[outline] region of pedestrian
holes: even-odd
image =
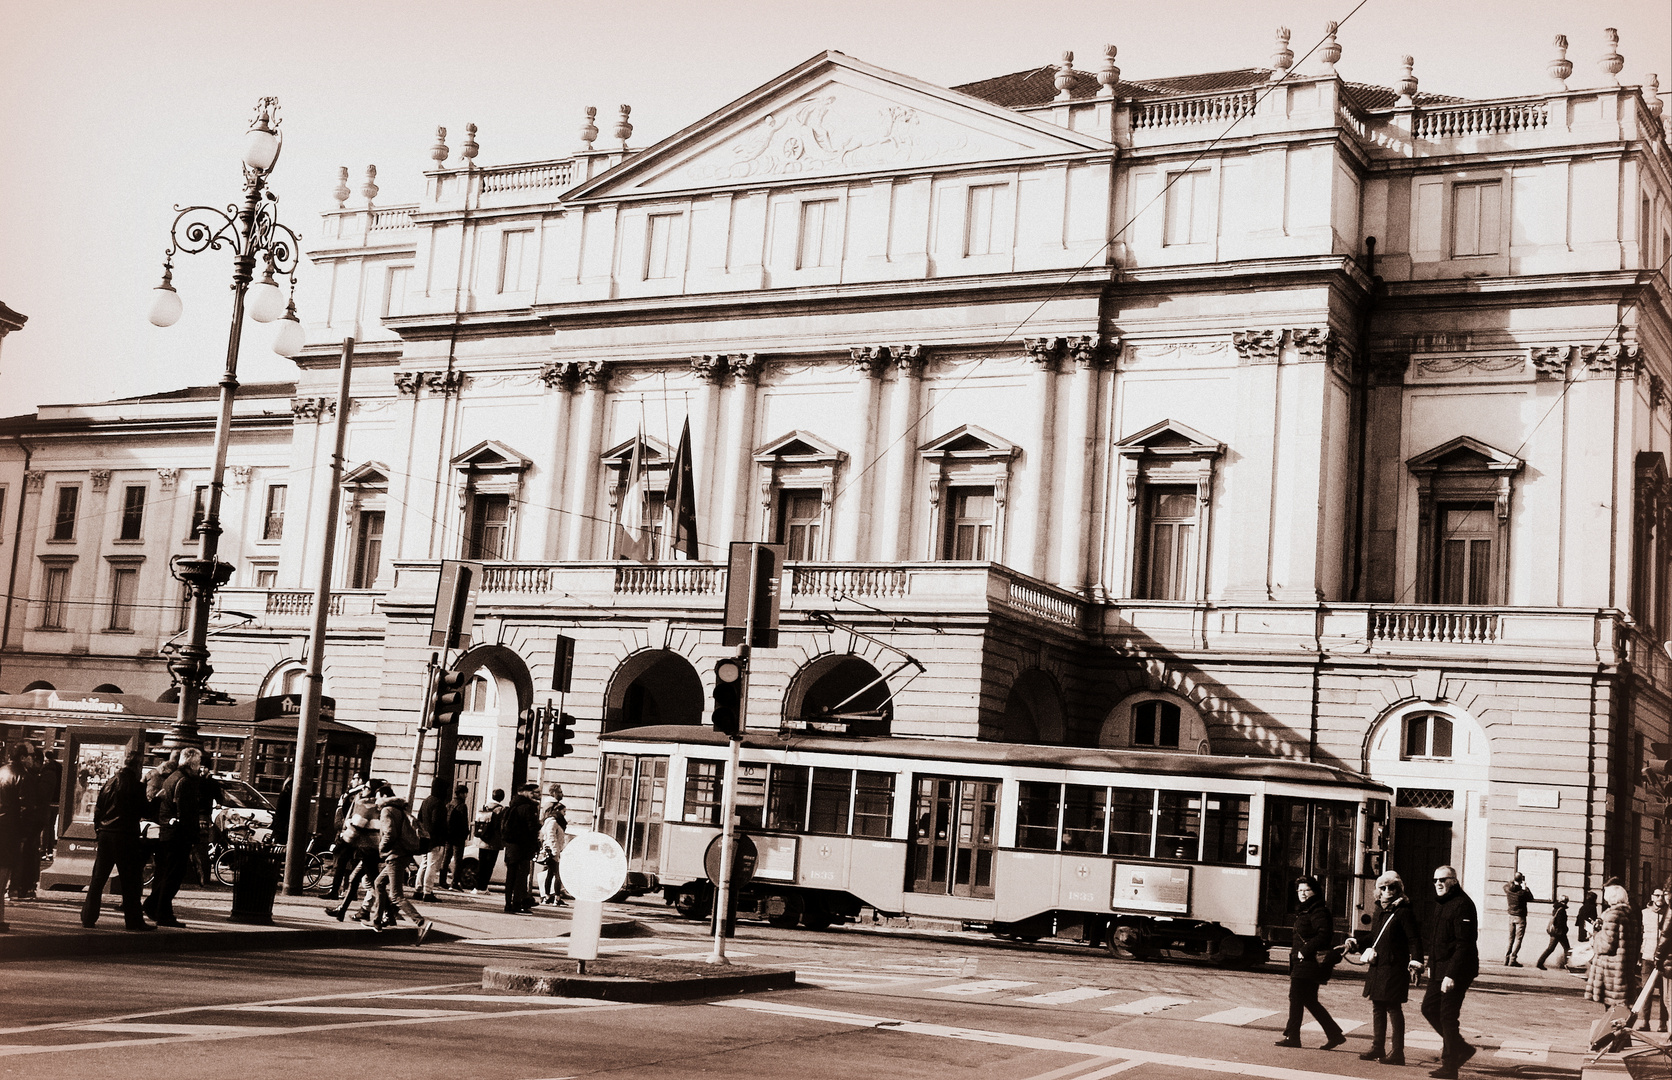
[[[23,845],[25,792],[29,776],[30,746],[24,742],[15,742],[6,747],[6,764],[0,767],[0,933],[11,929],[5,921],[5,894],[11,878],[16,871]]]
[[[505,902],[504,911],[515,914],[529,914],[532,910],[531,879],[533,862],[538,848],[540,824],[538,806],[534,799],[538,796],[538,783],[528,782],[520,786],[506,807],[503,834],[506,869]]]
[[[445,862],[446,856],[446,812],[447,800],[444,793],[444,782],[438,778],[432,785],[431,792],[421,802],[417,817],[417,827],[425,852],[420,862],[414,897],[418,901],[435,902],[435,888],[446,886]]]
[[[1584,998],[1609,1006],[1633,1004],[1638,989],[1639,961],[1641,954],[1641,921],[1629,902],[1629,894],[1622,885],[1612,884],[1604,887],[1603,898],[1606,905],[1593,936],[1594,953],[1588,969]]]
[[[93,818],[97,849],[80,921],[84,927],[93,928],[101,913],[104,892],[112,869],[116,871],[122,896],[122,909],[127,930],[137,932],[152,931],[156,928],[145,921],[141,908],[145,855],[140,823],[146,809],[145,784],[140,772],[144,753],[135,746],[126,751],[122,768],[103,785],[96,799]]]
[[[433,922],[421,915],[404,893],[404,879],[408,863],[422,850],[424,841],[411,819],[405,800],[391,794],[379,800],[379,840],[378,851],[380,866],[375,885],[376,910],[372,909],[373,899],[369,893],[360,912],[361,920],[369,918],[373,930],[380,931],[393,920],[393,912],[398,910],[418,926],[417,942],[421,944],[432,930]]]
[[[1517,872],[1504,887],[1507,903],[1510,925],[1510,934],[1505,957],[1506,966],[1522,966],[1518,957],[1526,933],[1528,902],[1535,899],[1533,892],[1525,884],[1524,874]]]
[[[1564,896],[1558,896],[1553,903],[1550,921],[1547,927],[1549,942],[1546,948],[1539,957],[1535,965],[1540,970],[1545,970],[1545,961],[1550,958],[1559,945],[1563,951],[1563,965],[1571,955],[1572,948],[1568,938],[1568,899]]]
[[[49,782],[45,776],[45,758],[40,746],[31,746],[27,777],[24,790],[23,833],[17,868],[8,887],[9,898],[13,901],[32,902],[36,899],[44,834],[48,831],[54,795],[46,786]]]
[[[293,799],[294,776],[286,776],[276,801],[270,832],[273,844],[286,845],[288,840],[291,807]]]
[[[1586,942],[1593,932],[1599,909],[1598,894],[1594,891],[1586,891],[1576,916],[1576,925],[1578,941],[1582,943]]]
[[[1420,927],[1399,873],[1390,871],[1381,875],[1376,882],[1377,911],[1372,932],[1372,945],[1358,954],[1358,962],[1367,965],[1364,994],[1373,1004],[1373,1041],[1370,1049],[1359,1055],[1362,1060],[1378,1060],[1387,1065],[1405,1065],[1403,1053],[1405,1024],[1403,1005],[1408,999],[1411,974],[1424,966]],[[1356,951],[1356,942],[1348,941],[1348,952]]]
[[[325,907],[325,912],[342,921],[356,901],[358,892],[363,884],[367,905],[375,895],[375,880],[378,876],[380,839],[377,826],[380,814],[378,800],[381,795],[393,793],[389,785],[382,780],[371,780],[351,790],[352,800],[338,838],[339,850],[345,853],[349,869],[343,873],[343,885],[340,891],[334,886],[337,902]],[[357,913],[356,920],[364,917]]]
[[[352,841],[354,833],[346,828],[349,817],[357,801],[368,790],[366,777],[356,774],[338,800],[334,814],[333,827],[336,840],[333,851],[334,861],[332,881],[325,898],[332,900],[340,900],[346,883],[356,863],[356,849]],[[369,828],[369,819],[362,824]]]
[[[483,806],[476,816],[473,829],[478,842],[478,864],[475,894],[486,895],[490,890],[492,876],[498,861],[502,842],[503,807],[504,789],[493,789],[491,801]]]
[[[182,884],[201,830],[200,787],[198,776],[201,766],[201,751],[195,748],[183,748],[176,753],[176,768],[162,784],[158,797],[159,836],[152,889],[143,906],[145,913],[160,926],[185,928],[174,912],[173,902]]]
[[[1652,893],[1649,903],[1641,912],[1642,926],[1640,985],[1648,987],[1651,974],[1657,969],[1656,957],[1663,941],[1663,928],[1669,908],[1665,890],[1656,888]],[[1658,996],[1660,1008],[1659,1031],[1666,1032],[1668,1025],[1668,1011],[1664,981],[1657,980],[1643,1003],[1640,1027],[1648,1031],[1654,1004]]]
[[[1301,1047],[1299,1036],[1303,1010],[1311,1013],[1323,1030],[1327,1039],[1321,1049],[1330,1050],[1346,1042],[1344,1033],[1317,997],[1319,989],[1329,978],[1338,959],[1332,944],[1334,923],[1325,903],[1320,884],[1315,877],[1303,876],[1295,880],[1294,887],[1299,906],[1296,912],[1291,941],[1289,1004],[1288,1018],[1282,1037],[1275,1045],[1286,1047]]]
[[[1455,867],[1441,866],[1435,870],[1433,879],[1438,905],[1434,918],[1434,936],[1429,953],[1429,982],[1421,1007],[1422,1014],[1442,1038],[1442,1053],[1439,1066],[1428,1074],[1439,1080],[1455,1080],[1462,1065],[1475,1055],[1477,1048],[1463,1040],[1460,1030],[1460,1013],[1467,990],[1479,973],[1478,936],[1478,911],[1472,899],[1461,889]]]
[[[472,817],[467,799],[469,789],[467,785],[457,784],[454,790],[454,797],[446,806],[445,836],[447,849],[443,859],[443,888],[450,879],[454,889],[462,889],[463,883],[461,872],[465,848],[469,839]]]
[[[541,894],[542,901],[548,904],[562,906],[559,873],[559,860],[566,838],[567,821],[562,803],[552,803],[543,812],[539,836],[540,851],[539,861],[544,870]]]
[[[221,800],[222,788],[218,779],[202,770],[200,760],[197,783],[198,828],[189,852],[189,863],[201,887],[210,888],[214,882],[209,848],[212,838],[222,847],[231,844],[231,839],[217,821],[216,806]]]

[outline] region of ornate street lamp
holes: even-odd
[[[242,206],[229,205],[225,212],[209,206],[176,207],[162,281],[154,290],[149,321],[164,328],[179,319],[183,306],[172,284],[172,261],[175,254],[230,249],[234,257],[232,287],[234,303],[214,438],[214,458],[208,502],[200,528],[201,546],[198,558],[178,556],[171,560],[171,573],[189,588],[191,601],[188,640],[171,657],[168,666],[179,688],[177,718],[163,745],[169,749],[199,745],[198,704],[213,670],[209,664],[208,627],[214,591],[229,580],[234,567],[218,559],[221,501],[230,435],[242,325],[245,310],[259,323],[283,318],[275,350],[287,356],[300,352],[303,339],[292,301],[300,247],[298,235],[276,220],[277,198],[266,186],[282,147],[276,98],[266,96],[258,101],[243,152],[244,198]],[[288,305],[274,275],[288,276],[292,295]],[[261,280],[252,286],[258,256],[265,266]]]

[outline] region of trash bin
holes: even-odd
[[[272,925],[273,906],[282,871],[282,849],[272,844],[235,845],[230,860],[233,871],[231,922]]]

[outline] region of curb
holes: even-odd
[[[34,934],[16,937],[0,937],[0,961],[45,958],[193,953],[199,952],[376,947],[417,944],[417,928],[397,928],[374,934],[363,929],[318,929],[247,931],[203,931],[135,933],[114,929],[108,934]],[[432,941],[452,937],[432,932]]]
[[[601,976],[589,976],[521,968],[484,967],[482,988],[528,994],[637,1003],[655,1003],[794,988],[796,976],[794,970],[753,968],[722,975],[658,981]]]

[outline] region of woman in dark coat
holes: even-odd
[[[1360,953],[1358,961],[1367,965],[1364,994],[1373,1004],[1373,1041],[1371,1049],[1359,1056],[1364,1060],[1381,1060],[1384,1064],[1403,1065],[1404,1017],[1402,1005],[1409,999],[1410,971],[1422,968],[1423,952],[1420,927],[1399,874],[1390,871],[1378,877],[1376,886],[1378,908],[1372,930],[1371,945]]]
[[[1586,891],[1576,916],[1576,925],[1578,936],[1578,941],[1582,943],[1590,938],[1594,922],[1598,916],[1598,900],[1597,893],[1593,891]]]
[[[1325,905],[1321,888],[1316,878],[1305,876],[1296,879],[1295,888],[1299,903],[1293,927],[1290,963],[1289,1013],[1283,1036],[1275,1045],[1287,1047],[1301,1047],[1299,1036],[1303,1010],[1311,1013],[1326,1034],[1325,1051],[1345,1043],[1345,1035],[1318,998],[1319,987],[1329,978],[1333,965],[1329,963],[1333,936],[1333,920]]]

